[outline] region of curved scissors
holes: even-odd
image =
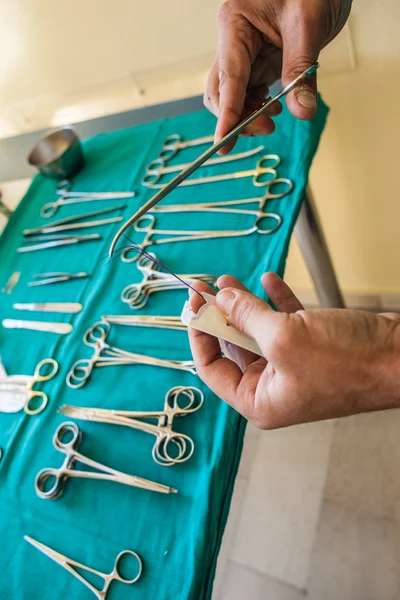
[[[204,401],[204,395],[197,387],[178,386],[171,389],[165,396],[164,411],[138,411],[110,410],[94,408],[87,408],[65,405],[58,411],[62,414],[73,418],[125,426],[155,435],[156,439],[152,452],[153,460],[163,466],[170,466],[184,462],[190,459],[194,451],[194,442],[188,435],[172,431],[173,422],[175,417],[182,417],[195,412],[200,409]],[[149,423],[145,420],[156,420],[157,424]],[[183,399],[184,403],[179,402]]]
[[[219,238],[225,238],[245,236],[255,233],[263,235],[271,234],[278,229],[282,222],[282,218],[274,213],[261,213],[257,212],[257,217],[255,225],[247,229],[241,230],[171,230],[155,229],[155,218],[153,214],[145,214],[136,221],[134,227],[137,232],[145,234],[144,239],[140,242],[140,246],[144,249],[149,246],[170,243],[212,239]],[[135,262],[138,256],[136,250],[128,246],[120,254],[122,262],[130,263]],[[261,221],[267,217],[272,218],[276,224],[265,229],[260,226]],[[154,235],[169,236],[164,238],[152,239]],[[147,225],[143,224],[147,221]]]
[[[109,574],[101,572],[67,557],[47,546],[30,537],[25,535],[24,539],[58,564],[63,567],[92,591],[99,600],[105,600],[110,584],[115,580],[128,584],[132,584],[139,580],[142,573],[142,563],[141,559],[137,553],[131,550],[125,550],[119,553],[116,558],[113,569]],[[127,555],[132,555],[138,560],[138,571],[135,577],[131,579],[127,579],[122,576],[119,570],[119,564],[122,558]],[[101,590],[93,585],[73,567],[95,574],[104,580],[104,584]]]
[[[143,364],[183,370],[196,374],[193,360],[182,361],[178,360],[160,359],[151,356],[134,353],[126,351],[108,344],[106,340],[110,330],[110,323],[101,320],[88,330],[85,334],[83,340],[86,345],[94,349],[92,357],[88,359],[82,359],[75,362],[68,373],[66,381],[68,386],[72,388],[81,388],[89,379],[94,367]]]
[[[60,468],[44,468],[36,475],[35,488],[37,495],[43,499],[56,499],[62,495],[66,481],[69,477],[112,481],[123,484],[162,493],[176,493],[176,489],[135,476],[120,472],[91,459],[78,452],[78,448],[82,435],[80,430],[76,423],[70,422],[65,422],[58,427],[53,437],[53,444],[56,450],[66,455],[64,461]],[[80,463],[96,471],[74,470],[75,464]],[[69,439],[65,439],[69,435]]]
[[[253,184],[258,187],[263,187],[268,185],[277,178],[277,173],[275,169],[279,166],[280,162],[279,156],[275,154],[269,154],[260,158],[254,169],[224,174],[215,175],[206,177],[191,179],[187,179],[181,182],[180,186],[188,186],[223,181],[247,177],[253,177]],[[143,179],[143,185],[153,189],[162,189],[170,184],[160,184],[149,182],[144,183]],[[160,178],[154,175],[156,182]],[[264,177],[268,174],[270,177],[266,178]],[[267,162],[269,166],[264,166]]]
[[[162,158],[157,158],[149,163],[146,168],[146,173],[142,180],[142,185],[149,187],[153,187],[160,180],[163,175],[173,173],[179,172],[188,167],[191,163],[180,164],[171,166],[165,166],[166,161]],[[259,146],[259,147],[239,153],[235,153],[222,156],[207,161],[200,167],[206,167],[248,158],[264,150],[264,146]]]
[[[215,136],[211,135],[190,140],[184,142],[179,134],[172,134],[165,139],[163,143],[162,149],[159,154],[159,157],[164,160],[168,160],[172,158],[176,155],[179,150],[200,145],[208,144],[212,144],[214,141],[214,137]]]
[[[23,408],[27,415],[34,415],[43,411],[47,405],[48,401],[48,395],[39,390],[35,390],[34,386],[37,382],[46,381],[54,377],[58,370],[58,364],[53,358],[47,358],[38,363],[32,376],[24,375],[9,375],[0,381],[0,391],[11,394],[17,394],[18,402],[9,405],[7,412],[17,412]],[[42,373],[47,369],[42,369],[49,364],[53,367],[47,375]],[[41,400],[39,404],[36,408],[31,408],[31,403],[35,405],[37,397]]]

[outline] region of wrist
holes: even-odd
[[[377,366],[379,394],[378,395],[378,405],[375,410],[395,408],[400,408],[400,322],[393,322],[393,328],[388,337],[383,350],[378,357],[378,368]]]

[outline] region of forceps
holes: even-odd
[[[79,214],[52,222],[37,228],[29,229],[23,231],[23,236],[29,236],[37,234],[51,234],[56,232],[74,229],[78,229],[97,226],[121,221],[124,218],[121,216],[108,219],[104,219],[96,221],[91,221],[79,222],[84,219],[112,212],[126,208],[125,205],[119,205],[83,214]]]
[[[63,272],[49,272],[47,273],[42,273],[34,274],[33,277],[36,281],[29,282],[28,285],[29,287],[33,287],[58,283],[83,278],[87,278],[90,276],[84,272],[73,273]]]
[[[71,324],[62,322],[37,321],[14,319],[4,319],[2,322],[2,326],[9,329],[26,329],[38,331],[49,332],[61,334],[68,334],[73,330],[73,326]]]
[[[246,236],[255,233],[263,235],[271,234],[278,229],[282,221],[280,216],[274,213],[262,213],[256,212],[257,216],[256,222],[252,227],[242,230],[166,230],[155,228],[155,219],[154,215],[150,214],[142,216],[134,225],[135,231],[146,234],[140,245],[143,249],[149,246],[169,243],[213,239]],[[130,254],[134,249],[128,246],[121,253],[121,261],[129,263],[137,261],[137,253],[130,257]],[[262,229],[257,221],[269,217],[276,221],[276,225],[267,229]],[[152,239],[153,235],[170,236],[158,239]],[[148,225],[144,225],[145,221],[147,221]]]
[[[166,174],[179,172],[190,165],[191,163],[182,164],[170,166],[165,166],[165,160],[162,158],[158,158],[149,163],[146,168],[146,173],[142,181],[142,185],[149,187],[154,187],[153,184],[157,183],[162,176]],[[264,146],[260,146],[245,152],[231,154],[213,159],[209,160],[201,166],[204,167],[239,160],[253,156],[264,149]]]
[[[0,376],[0,412],[18,412],[23,408],[26,413],[30,415],[34,415],[43,411],[48,402],[48,397],[44,392],[34,389],[34,385],[39,382],[48,380],[54,377],[58,370],[58,364],[54,359],[48,358],[38,363],[32,376],[22,375],[7,375],[3,377]],[[38,398],[42,401],[35,409],[30,407],[31,402]],[[52,369],[47,375],[42,373],[47,369],[42,369],[47,365],[51,365]]]
[[[280,163],[280,159],[278,155],[274,154],[268,154],[259,159],[254,169],[247,170],[192,179],[187,179],[181,182],[181,186],[189,186],[216,182],[248,177],[253,177],[253,184],[258,187],[263,187],[268,185],[277,178],[277,173],[275,169]],[[161,175],[153,171],[148,173],[149,177],[154,177],[151,181],[145,179],[141,182],[147,187],[157,189],[162,189],[170,184],[157,184],[156,182],[160,179]],[[262,179],[266,175],[271,175],[270,179]],[[269,166],[264,166],[267,162]],[[185,166],[189,168],[191,164]]]
[[[130,326],[157,328],[176,330],[187,330],[187,326],[182,321],[180,317],[176,316],[162,316],[144,315],[140,316],[132,315],[102,315],[100,320],[105,321],[111,324],[116,324]]]
[[[241,122],[229,133],[218,142],[208,149],[188,167],[182,171],[171,181],[142,206],[136,212],[133,216],[129,218],[116,234],[111,244],[109,252],[110,257],[112,256],[116,245],[119,239],[128,228],[151,208],[191,175],[201,165],[217,152],[230,141],[236,137],[251,123],[262,114],[267,111],[272,104],[284,96],[304,80],[316,72],[320,64],[316,63],[293,80],[278,93],[274,97],[266,99],[261,106],[252,113]]]
[[[18,253],[23,253],[67,245],[88,241],[101,239],[101,235],[96,233],[97,234],[79,235],[68,235],[58,234],[42,236],[36,236],[32,237],[28,240],[24,240],[27,245],[20,246],[17,250]],[[31,242],[41,242],[37,244],[28,244]]]
[[[111,481],[160,493],[178,493],[175,489],[146,479],[120,472],[93,460],[78,452],[78,448],[82,435],[78,426],[72,422],[65,422],[58,427],[53,437],[53,446],[60,452],[66,455],[63,463],[60,468],[44,468],[37,474],[35,482],[35,489],[38,496],[44,499],[56,499],[62,495],[66,480],[70,477]],[[74,470],[76,463],[80,463],[97,471]],[[64,440],[68,437],[68,441]]]
[[[197,387],[191,387],[177,386],[169,390],[165,397],[164,410],[160,411],[138,411],[110,410],[94,408],[85,408],[65,405],[60,408],[59,413],[73,418],[125,426],[152,434],[156,436],[156,441],[152,451],[153,460],[162,466],[170,466],[184,462],[190,459],[194,451],[194,442],[188,435],[174,432],[172,428],[175,417],[183,417],[195,412],[200,409],[204,401],[204,395]],[[157,425],[142,420],[157,420]],[[179,404],[180,398],[187,402],[183,405]]]
[[[109,574],[96,570],[63,555],[49,547],[26,535],[25,534],[24,539],[33,546],[64,568],[92,591],[99,600],[105,600],[109,587],[114,580],[129,584],[133,584],[140,578],[142,571],[142,563],[141,559],[137,553],[131,550],[125,550],[119,553],[115,561],[113,569]],[[119,568],[119,564],[121,560],[125,555],[131,555],[135,557],[138,562],[138,571],[135,577],[131,579],[124,578],[120,573]],[[82,574],[77,571],[74,567],[84,571],[90,572],[103,579],[104,583],[102,589],[98,589],[87,580]]]
[[[293,182],[285,177],[273,180],[269,185],[266,194],[262,197],[257,197],[239,200],[232,200],[202,203],[184,204],[157,206],[150,209],[150,213],[200,212],[221,213],[252,215],[256,217],[254,225],[257,225],[260,220],[267,217],[275,219],[280,226],[282,220],[280,216],[274,213],[268,213],[261,211],[269,200],[282,198],[290,193],[293,188]],[[250,204],[259,203],[259,210],[252,209],[234,208],[241,205],[249,205]],[[280,192],[275,192],[271,191],[275,185],[285,185],[288,187]]]
[[[66,381],[67,385],[72,388],[80,388],[87,382],[90,377],[94,367],[103,367],[121,365],[127,365],[144,364],[169,368],[187,371],[191,373],[196,374],[194,362],[190,360],[184,361],[164,359],[159,359],[155,357],[133,353],[121,349],[110,345],[106,341],[107,337],[110,331],[110,326],[109,322],[99,321],[86,332],[83,339],[84,344],[94,349],[91,359],[82,359],[75,362],[68,373]]]
[[[150,295],[155,292],[176,289],[183,289],[197,281],[202,281],[209,284],[213,284],[218,277],[206,274],[178,274],[177,277],[173,277],[169,274],[155,269],[151,260],[144,256],[142,256],[138,259],[137,266],[144,276],[141,282],[127,285],[123,290],[121,294],[121,300],[129,304],[130,308],[137,309],[143,308],[146,305]],[[126,248],[126,253],[122,255],[123,262],[134,262],[138,257],[137,253],[130,260],[129,255],[130,248]]]

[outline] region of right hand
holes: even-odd
[[[225,135],[247,115],[260,106],[268,93],[270,85],[282,77],[283,87],[317,61],[320,51],[340,32],[349,16],[352,0],[227,0],[222,6],[218,15],[218,48],[216,58],[208,79],[204,96],[204,105],[219,118],[215,134],[215,142]],[[300,119],[310,119],[315,115],[317,104],[317,88],[315,75],[310,77],[287,96],[287,106],[294,116]],[[243,133],[265,135],[273,132],[274,124],[271,118],[281,112],[281,105],[277,102],[272,105],[269,114],[260,115]],[[224,155],[233,148],[235,141],[225,145],[221,151]]]
[[[189,327],[189,337],[198,375],[214,392],[254,424],[263,429],[270,429],[382,409],[400,407],[400,315],[391,313],[378,315],[364,311],[336,309],[305,311],[288,286],[275,273],[265,273],[262,278],[263,288],[280,312],[273,311],[267,303],[252,294],[236,279],[230,276],[221,276],[216,283],[220,289],[216,297],[216,305],[228,323],[255,339],[263,353],[263,357],[229,344],[222,343],[223,356],[218,338]],[[203,302],[200,295],[193,293],[190,299],[191,308],[196,312]],[[213,292],[203,281],[193,284],[198,291]]]

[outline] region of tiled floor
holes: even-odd
[[[400,411],[392,411],[262,433],[251,426],[247,430],[243,457],[236,484],[231,511],[218,563],[213,600],[400,600]]]

